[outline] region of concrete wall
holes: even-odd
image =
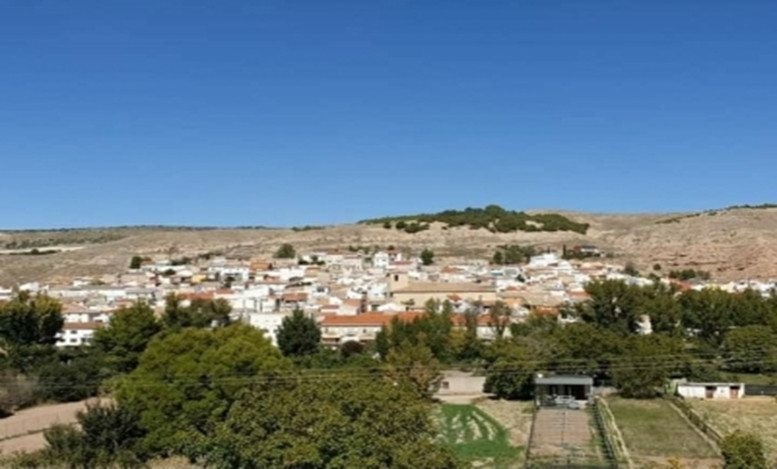
[[[703,399],[707,398],[707,386],[703,384],[678,384],[677,393],[684,398]],[[712,399],[728,399],[732,398],[731,391],[733,385],[723,384],[711,385],[709,387],[715,386],[712,396]],[[737,398],[743,398],[745,391],[744,386],[740,384]]]

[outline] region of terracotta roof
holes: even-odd
[[[409,322],[425,313],[412,313],[404,312],[395,314],[369,313],[353,316],[325,316],[321,323],[321,327],[334,326],[350,326],[354,327],[373,326],[378,326],[389,325],[394,317],[398,318],[400,321]]]
[[[181,293],[177,295],[180,299],[185,300],[212,300],[214,297],[214,292],[209,292],[185,293]]]
[[[287,293],[282,293],[282,300],[286,302],[303,302],[308,300],[308,294],[303,292],[291,292]]]

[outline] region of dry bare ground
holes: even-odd
[[[758,435],[764,443],[768,460],[777,464],[777,401],[772,397],[747,397],[742,399],[732,400],[688,400],[693,408],[722,435],[738,430]]]
[[[227,229],[196,231],[130,228],[109,230],[110,235],[122,239],[100,244],[86,244],[82,250],[39,256],[0,256],[0,285],[10,285],[33,280],[66,280],[74,276],[116,274],[125,270],[132,255],[189,255],[219,250],[258,259],[268,259],[282,243],[291,243],[299,250],[361,246],[393,246],[417,252],[426,247],[433,249],[439,257],[461,258],[490,256],[497,245],[516,244],[558,248],[565,244],[591,243],[618,255],[621,262],[632,260],[642,269],[648,269],[656,262],[665,270],[690,267],[710,271],[715,279],[777,278],[777,209],[731,209],[682,218],[675,214],[592,214],[558,211],[577,221],[590,223],[591,227],[586,235],[567,232],[524,232],[497,234],[483,229],[455,228],[445,230],[437,223],[428,231],[410,234],[376,225],[343,225],[305,231],[282,229]],[[58,233],[9,233],[0,233],[0,240],[65,236]],[[88,237],[90,232],[77,230],[65,233],[72,239]],[[659,223],[676,217],[677,222]]]
[[[22,410],[9,417],[0,420],[0,452],[7,454],[17,451],[32,451],[43,448],[45,444],[42,431],[55,424],[71,424],[76,422],[76,415],[78,411],[86,409],[87,403],[96,402],[96,400],[90,400],[71,403],[40,406]]]

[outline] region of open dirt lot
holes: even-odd
[[[88,403],[97,403],[97,399],[72,403],[39,406],[22,410],[9,417],[0,420],[0,452],[7,454],[17,451],[31,451],[44,448],[45,444],[42,431],[55,424],[71,424],[76,422],[76,415],[78,411],[85,410]]]
[[[777,462],[777,401],[770,397],[747,397],[742,399],[730,400],[692,400],[688,401],[694,409],[722,435],[738,430],[758,435],[764,443],[768,459],[773,462]]]

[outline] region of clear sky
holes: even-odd
[[[294,225],[346,222],[368,217],[497,203],[513,209],[560,208],[602,212],[691,210],[777,200],[777,1],[552,1],[360,0],[349,1],[227,0],[0,0],[0,228],[143,224]]]

